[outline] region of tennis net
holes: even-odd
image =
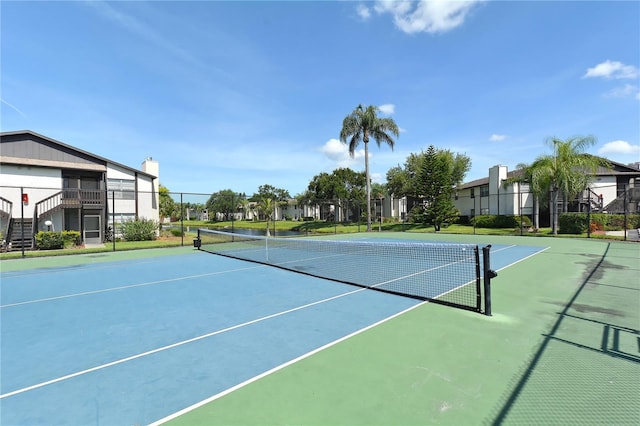
[[[200,228],[194,246],[203,251],[238,259],[276,267],[312,276],[357,286],[444,304],[481,312],[481,271],[479,247],[472,244],[448,244],[417,242],[366,241],[348,240],[343,241],[300,238],[281,238],[247,235]]]

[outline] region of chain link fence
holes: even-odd
[[[295,199],[276,203],[270,210],[260,204],[236,193],[229,207],[216,207],[211,194],[178,192],[146,192],[127,187],[104,189],[92,188],[30,187],[0,186],[0,233],[3,250],[31,250],[37,248],[35,237],[39,232],[76,232],[78,240],[84,247],[112,243],[115,251],[115,242],[127,238],[124,234],[126,224],[143,220],[155,223],[154,238],[172,240],[174,244],[185,245],[191,243],[189,233],[195,234],[196,226],[247,228],[237,222],[267,221],[273,228],[271,235],[285,233],[276,223],[282,221],[297,222],[286,233],[309,234],[321,226],[333,225],[337,234],[338,226],[353,225],[352,231],[365,231],[367,223],[366,204],[363,200],[314,200],[306,203]],[[536,197],[523,185],[518,192],[499,189],[494,192],[482,188],[476,193],[471,189],[456,192],[450,201],[460,214],[445,221],[445,226],[454,223],[470,226],[475,234],[477,228],[513,229],[514,233],[522,235],[534,233],[553,224],[554,209],[559,214],[559,233],[585,234],[589,237],[599,234],[613,235],[632,240],[640,240],[640,188],[623,184],[611,185],[592,185],[570,201],[559,200],[556,206],[549,202],[552,197]],[[405,197],[399,198],[387,195],[371,200],[371,218],[372,230],[390,229],[387,224],[422,224],[417,213],[425,210],[422,200]]]

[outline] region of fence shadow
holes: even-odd
[[[554,424],[581,423],[587,418],[592,423],[633,424],[640,416],[640,404],[637,400],[640,356],[640,331],[621,324],[630,315],[627,310],[585,297],[579,300],[585,289],[589,288],[601,294],[613,294],[617,297],[627,297],[632,292],[631,300],[638,300],[640,288],[621,283],[605,284],[598,282],[605,270],[621,269],[619,265],[612,265],[606,260],[612,245],[608,244],[600,259],[593,259],[589,273],[568,302],[558,314],[557,319],[528,363],[514,379],[508,391],[485,424],[495,425],[516,423],[521,424]],[[589,315],[604,317],[606,320],[589,318]]]

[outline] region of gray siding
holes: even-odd
[[[22,159],[29,160],[30,163],[41,161],[46,162],[55,162],[64,163],[68,165],[75,164],[82,168],[89,165],[94,166],[106,166],[105,162],[103,162],[93,157],[57,144],[54,144],[49,141],[28,135],[8,135],[1,138],[0,153],[4,159],[13,162],[18,159]]]

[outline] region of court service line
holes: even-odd
[[[219,271],[208,273],[175,278],[141,283],[122,286],[110,288],[77,293],[33,300],[13,303],[12,304],[0,305],[0,309],[5,308],[50,301],[90,295],[133,288],[158,284],[192,279],[241,271],[258,268],[262,266],[249,266],[251,267],[241,268],[231,270]]]
[[[13,396],[60,382],[117,365],[140,358],[198,341],[230,331],[291,313],[353,294],[367,290],[363,288],[344,293],[283,311],[272,314],[206,334],[151,350],[107,363],[40,383],[0,395],[0,399],[2,399]]]
[[[375,323],[353,332],[343,337],[333,341],[284,363],[264,372],[201,401],[163,418],[149,424],[149,426],[158,426],[174,419],[180,416],[203,406],[252,383],[300,361],[326,349],[364,332],[394,318],[404,314],[424,304],[429,303],[428,301],[423,301],[402,311],[381,320]]]
[[[543,252],[549,249],[551,247],[545,247],[525,257],[519,259],[514,262],[513,262],[498,269],[496,270],[499,271],[505,269],[523,261]],[[501,249],[496,250],[496,252],[510,248],[517,247],[516,245],[512,245]]]

